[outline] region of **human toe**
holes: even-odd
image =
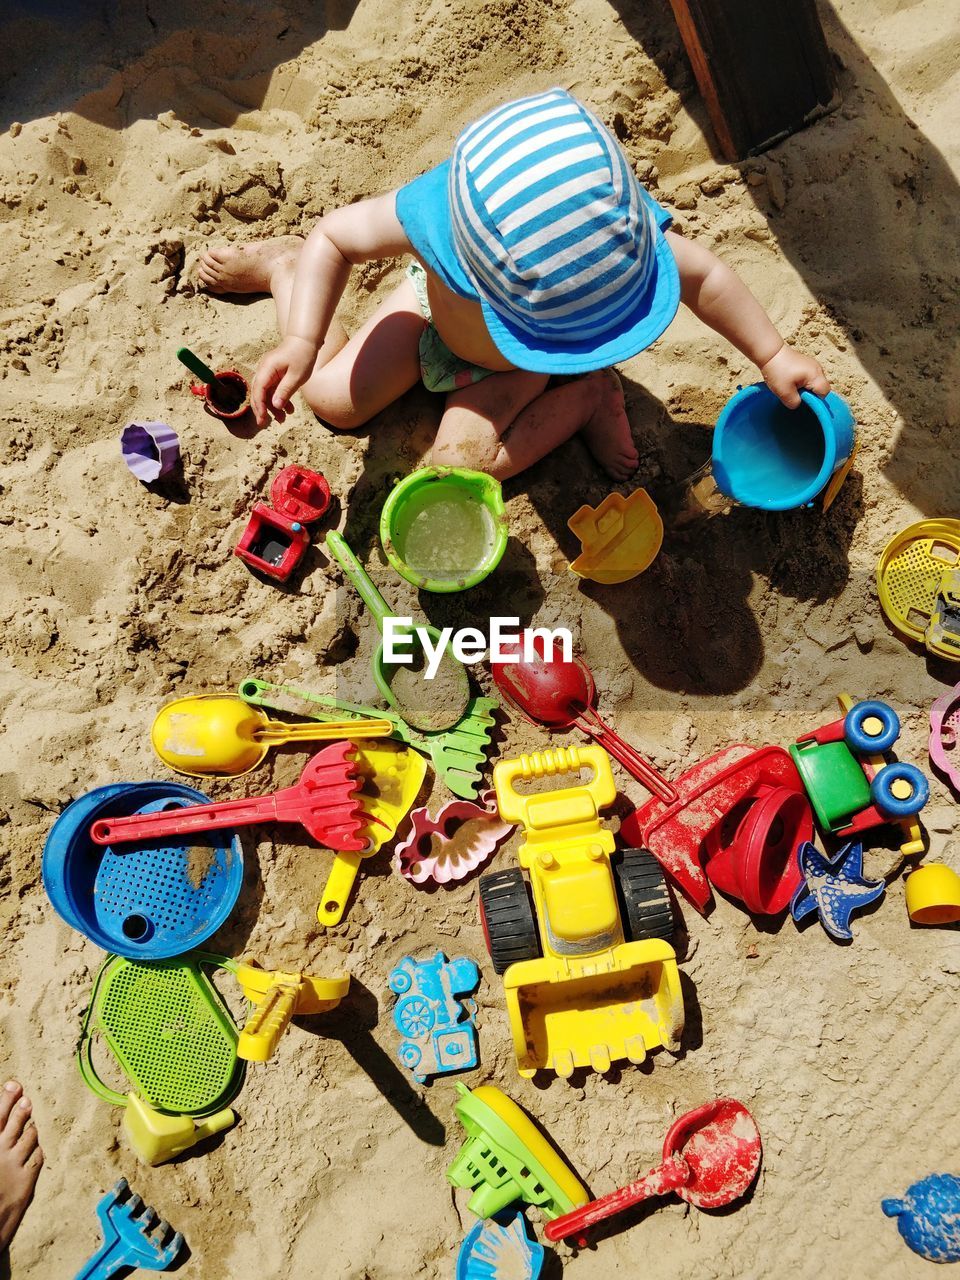
[[[32,1111],[32,1105],[29,1099],[22,1096],[8,1115],[0,1140],[7,1149],[12,1148],[19,1140],[30,1118]]]
[[[39,1150],[39,1135],[36,1126],[33,1122],[29,1122],[25,1126],[14,1148],[14,1153],[19,1159],[21,1164],[25,1165],[35,1150]]]
[[[8,1080],[0,1091],[0,1134],[5,1126],[8,1118],[16,1103],[23,1091],[19,1082],[15,1080]]]
[[[198,279],[203,286],[212,291],[217,291],[222,289],[223,285],[223,281],[221,276],[216,271],[208,269],[201,269],[198,273]]]

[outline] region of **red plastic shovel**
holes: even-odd
[[[648,1198],[675,1193],[698,1208],[710,1209],[729,1204],[745,1194],[758,1172],[761,1158],[761,1137],[755,1121],[743,1104],[732,1098],[720,1098],[682,1115],[668,1131],[663,1144],[663,1163],[635,1182],[547,1223],[544,1234],[553,1242],[585,1229]]]
[[[679,800],[676,790],[656,768],[616,734],[601,718],[595,707],[596,689],[592,672],[579,656],[569,662],[559,659],[545,660],[543,637],[533,636],[533,647],[537,656],[529,661],[522,658],[524,636],[516,648],[517,660],[490,664],[494,681],[507,700],[533,722],[554,729],[577,727],[594,739],[652,794],[668,805]]]
[[[266,796],[178,808],[173,811],[98,820],[91,825],[90,834],[94,843],[104,845],[269,822],[298,823],[321,845],[335,851],[365,851],[369,841],[358,833],[367,819],[357,794],[358,780],[352,743],[345,741],[333,743],[312,757],[295,785]]]

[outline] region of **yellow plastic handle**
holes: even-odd
[[[264,728],[255,733],[256,743],[266,745],[277,745],[285,743],[305,741],[322,741],[340,739],[363,739],[389,736],[394,730],[394,725],[386,720],[311,722],[292,724],[269,720]]]
[[[236,1115],[232,1109],[225,1108],[204,1119],[195,1121],[197,1141],[227,1129],[235,1123]]]
[[[270,988],[261,1003],[253,1009],[238,1039],[237,1052],[239,1058],[249,1061],[266,1061],[272,1056],[280,1039],[290,1022],[296,1008],[299,991],[297,987],[280,985]]]
[[[362,854],[358,852],[342,851],[336,853],[317,911],[317,919],[323,925],[329,926],[338,924],[342,920],[348,900],[357,876]]]
[[[600,808],[613,802],[616,797],[616,788],[608,755],[599,745],[591,744],[585,746],[553,749],[500,761],[495,765],[493,776],[500,815],[504,821],[523,824],[527,828],[562,825],[581,822],[595,815]],[[547,792],[518,794],[515,788],[516,781],[580,773],[586,767],[593,772],[589,781]]]

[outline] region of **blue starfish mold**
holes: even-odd
[[[811,913],[816,912],[826,932],[837,941],[852,941],[850,920],[854,912],[861,910],[884,894],[886,882],[866,880],[862,874],[862,843],[850,843],[843,846],[832,859],[817,850],[811,842],[804,842],[798,849],[798,861],[804,879],[794,894],[790,906],[792,917],[798,923]]]

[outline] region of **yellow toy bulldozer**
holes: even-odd
[[[494,969],[504,977],[506,1002],[520,1075],[527,1078],[544,1068],[568,1078],[577,1066],[605,1072],[616,1059],[641,1063],[650,1049],[661,1046],[678,1052],[683,1025],[683,1004],[675,953],[670,943],[674,927],[672,905],[660,866],[648,851],[633,848],[615,855],[614,835],[601,824],[600,810],[615,801],[616,789],[609,759],[602,747],[591,745],[547,751],[498,762],[493,772],[498,804],[503,821],[523,824],[526,833],[519,854],[520,866],[483,875],[479,884],[482,922]],[[515,784],[571,773],[578,775],[589,768],[592,777],[571,787],[518,793]]]

